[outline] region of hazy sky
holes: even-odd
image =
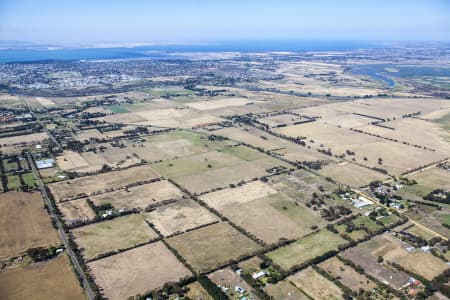
[[[176,42],[180,43],[225,40],[256,39],[316,39],[369,40],[450,41],[450,0],[354,0],[313,0],[309,1],[229,0],[218,1],[212,0],[79,0],[75,1],[67,0],[52,1],[48,0],[0,0],[0,40],[15,40],[72,44],[77,43],[106,42]]]

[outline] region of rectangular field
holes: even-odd
[[[222,136],[228,137],[230,139],[249,144],[255,147],[261,148],[267,151],[277,149],[283,147],[283,146],[277,143],[278,140],[270,135],[262,131],[257,130],[253,128],[243,128],[228,127],[213,132]]]
[[[73,300],[84,300],[85,296],[82,289],[79,284],[75,275],[72,270],[67,257],[65,254],[60,254],[59,256],[48,261],[33,263],[24,267],[19,267],[5,271],[0,274],[0,282],[1,300],[32,299],[39,299],[58,300],[62,299]]]
[[[200,199],[206,202],[210,206],[214,208],[219,210],[229,205],[243,204],[264,197],[277,194],[277,191],[261,181],[253,181],[243,185],[233,188],[229,188],[205,194],[200,197]]]
[[[265,287],[265,292],[275,300],[311,300],[306,295],[289,280],[282,280],[275,284],[272,284]]]
[[[445,170],[441,168],[436,167],[432,167],[408,176],[409,179],[417,181],[417,184],[406,187],[406,190],[417,195],[421,197],[425,196],[429,193],[436,189],[450,190],[450,171]]]
[[[332,300],[344,299],[342,295],[342,290],[335,284],[329,280],[318,273],[310,267],[306,269],[292,275],[287,278],[308,295],[314,299],[321,300]]]
[[[123,217],[119,217],[108,221],[99,222],[74,229],[72,232],[79,247],[82,251],[83,256],[88,260],[92,259],[101,254],[131,247],[150,241],[158,236],[149,226],[145,221],[143,215],[139,214],[132,214]]]
[[[391,141],[342,128],[328,124],[324,121],[318,121],[309,123],[289,126],[275,129],[275,131],[282,134],[293,137],[306,137],[307,144],[313,148],[318,149],[330,149],[333,156],[345,154],[349,150],[355,153],[350,159],[369,167],[380,167],[385,169],[391,174],[398,175],[409,170],[446,157],[443,153],[433,152],[397,142]],[[382,164],[377,163],[380,157],[382,160]]]
[[[233,106],[240,106],[248,104],[253,102],[251,99],[243,98],[230,97],[230,98],[219,99],[215,100],[203,101],[188,103],[187,106],[201,111],[208,110],[219,109],[228,107]]]
[[[70,170],[75,170],[89,167],[89,165],[87,161],[77,152],[66,150],[68,151],[64,151],[62,155],[56,156],[56,162],[60,169],[65,171]]]
[[[175,130],[163,134],[148,136],[142,139],[145,140],[138,145],[132,144],[129,142],[125,142],[128,146],[132,148],[133,153],[136,153],[141,158],[149,162],[157,162],[161,160],[167,160],[207,152],[224,147],[224,146],[234,144],[229,141],[210,141],[205,134],[201,134],[188,131],[179,130]]]
[[[62,214],[64,220],[67,225],[70,225],[81,222],[87,222],[93,220],[96,216],[95,212],[94,212],[85,199],[79,199],[75,200],[57,203],[57,207]]]
[[[183,266],[162,242],[156,242],[95,261],[88,263],[88,266],[95,278],[96,283],[102,288],[105,296],[111,300],[121,300],[138,294],[142,294],[161,287],[168,282],[176,282],[181,279],[192,275],[190,271]]]
[[[153,179],[159,176],[148,166],[145,165],[118,171],[113,171],[96,175],[83,177],[50,184],[48,186],[57,201],[59,201],[76,196],[83,193],[89,195],[95,192],[104,191],[108,189],[110,190],[116,188],[123,187],[131,183]]]
[[[371,291],[377,287],[376,283],[370,280],[365,276],[361,274],[356,271],[351,267],[345,264],[337,258],[333,257],[319,264],[318,266],[329,274],[335,278],[339,278],[338,280],[347,287],[356,292],[362,289],[366,291]]]
[[[391,235],[386,233],[375,237],[359,246],[366,251],[371,251],[371,253],[374,257],[383,256],[385,260],[397,263],[407,270],[422,276],[428,280],[431,280],[443,272],[448,269],[448,265],[443,261],[432,254],[423,252],[419,249],[412,251],[408,251],[403,243]]]
[[[357,265],[361,266],[365,271],[368,274],[387,284],[388,284],[397,289],[404,285],[410,277],[403,272],[394,269],[383,264],[378,263],[378,256],[382,253],[377,253],[373,254],[369,249],[365,249],[370,245],[365,246],[364,243],[356,247],[350,248],[340,254],[343,257],[350,260]],[[378,248],[370,246],[374,251]]]
[[[97,206],[108,204],[112,205],[116,209],[125,209],[129,210],[134,208],[143,209],[151,205],[157,204],[163,201],[171,199],[178,199],[182,197],[182,192],[175,186],[167,180],[158,181],[126,189],[89,197],[93,203]]]
[[[337,164],[331,163],[321,168],[318,172],[324,176],[331,178],[337,182],[355,187],[359,187],[368,185],[372,181],[378,180],[382,181],[382,180],[386,179],[387,175],[383,174],[355,164],[348,162],[342,162]]]
[[[10,146],[14,145],[23,144],[34,143],[42,141],[48,138],[47,134],[43,132],[39,133],[35,133],[27,135],[14,136],[8,137],[0,138],[0,145],[3,146]]]
[[[197,300],[214,300],[214,299],[203,287],[198,281],[195,282],[187,285],[188,290],[189,290],[186,295],[190,298],[188,299]]]
[[[318,226],[323,225],[323,221],[319,214],[311,210],[302,204],[296,202],[285,194],[279,193],[267,185],[259,181],[254,181],[239,187],[226,189],[203,195],[200,198],[210,206],[216,209],[233,222],[263,241],[268,244],[276,243],[283,239],[291,239],[298,238],[312,231],[310,227],[314,225]],[[271,223],[268,226],[266,222]]]
[[[260,123],[264,124],[270,128],[279,127],[289,125],[298,122],[302,121],[306,121],[307,119],[288,113],[284,114],[282,114],[271,116],[266,117],[258,119]]]
[[[294,266],[299,265],[325,253],[333,250],[337,250],[339,245],[347,243],[346,241],[339,236],[327,230],[322,230],[318,232],[307,236],[293,243],[275,250],[266,254],[275,263],[285,270],[288,270]]]
[[[269,184],[270,186],[278,191],[285,193],[295,200],[304,203],[312,199],[313,194],[321,195],[325,194],[329,194],[335,190],[337,186],[321,177],[306,170],[300,169],[289,173],[271,177]]]
[[[221,286],[229,289],[226,293],[230,299],[238,297],[240,298],[245,297],[252,299],[260,299],[256,297],[252,291],[252,287],[246,282],[234,271],[228,267],[229,268],[220,269],[208,275],[209,279],[218,286]],[[239,297],[235,290],[235,287],[240,287],[246,290],[245,291],[242,296]]]
[[[52,227],[50,217],[44,207],[44,202],[39,192],[31,193],[13,192],[1,193],[0,210],[0,259],[17,256],[32,247],[46,247],[59,245],[60,243],[56,230]]]
[[[222,118],[217,117],[188,108],[185,107],[181,109],[176,108],[172,108],[152,110],[148,110],[134,113],[133,115],[136,115],[145,120],[136,122],[136,124],[143,125],[149,125],[161,127],[182,128],[190,128],[194,127],[222,121]],[[129,113],[121,114],[121,116],[129,115]]]
[[[208,170],[204,172],[183,177],[176,181],[193,193],[199,193],[209,191],[215,188],[226,187],[231,184],[235,184],[241,181],[247,181],[264,176],[268,175],[268,170],[274,167],[285,166],[283,167],[289,168],[292,166],[268,156],[264,158],[252,161],[242,161],[239,163],[231,166],[215,169]]]
[[[196,228],[196,227],[221,220],[209,211],[192,200],[186,199],[155,208],[154,210],[146,214],[146,219],[149,223],[153,224],[162,235],[167,236],[177,233],[180,233],[190,229]]]
[[[238,259],[240,256],[252,253],[260,248],[257,244],[236,230],[227,223],[222,222],[188,232],[172,237],[167,240],[171,247],[175,248],[178,253],[187,260],[188,263],[197,271],[202,272],[210,270],[233,259]]]

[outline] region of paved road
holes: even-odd
[[[53,218],[56,222],[58,232],[64,244],[66,251],[70,258],[72,262],[74,267],[81,278],[82,284],[86,294],[90,300],[93,300],[96,294],[92,289],[90,284],[87,280],[86,276],[75,254],[71,248],[67,235],[63,228],[62,224],[58,217],[54,208],[50,200],[44,185],[41,179],[38,171],[35,166],[31,155],[27,152],[27,158],[31,167],[34,178],[42,194],[43,198],[46,203],[49,210]]]

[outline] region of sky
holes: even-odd
[[[0,40],[30,41],[40,43],[73,44],[137,42],[160,43],[197,43],[230,40],[342,40],[375,41],[450,41],[450,0],[311,0],[224,0],[220,1],[212,0],[63,0],[56,1],[44,0],[0,0]]]

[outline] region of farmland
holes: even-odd
[[[358,291],[362,289],[366,291],[371,291],[377,287],[376,283],[372,281],[365,276],[357,272],[351,267],[341,262],[338,258],[334,257],[327,260],[319,264],[318,266],[325,271],[334,277],[339,279],[344,285],[348,287],[354,291]]]
[[[207,271],[227,262],[230,260],[237,259],[241,256],[250,254],[259,249],[257,244],[226,223],[221,223],[215,224],[169,238],[167,241],[171,247],[172,247],[193,266],[196,271]]]
[[[343,257],[352,261],[357,265],[361,266],[370,275],[376,278],[381,281],[386,282],[390,285],[396,288],[399,288],[405,284],[409,278],[408,275],[401,271],[396,270],[391,267],[383,265],[378,263],[377,256],[373,255],[371,250],[377,250],[375,249],[366,249],[366,245],[370,248],[371,242],[370,240],[367,244],[346,250],[342,255]]]
[[[331,163],[322,168],[322,169],[318,172],[324,176],[332,178],[337,182],[345,184],[354,187],[366,186],[371,182],[378,180],[382,180],[386,178],[386,176],[377,172],[363,167],[358,165],[347,162],[336,163],[338,164]]]
[[[306,262],[329,251],[337,250],[339,245],[345,244],[347,242],[337,235],[326,230],[322,230],[316,233],[311,234],[293,243],[278,249],[267,254],[274,262],[284,269],[287,270],[292,267]]]
[[[308,295],[316,299],[320,299],[324,300],[331,299],[343,299],[342,292],[339,287],[321,275],[311,268],[309,268],[290,276],[289,279],[291,281],[298,287]]]
[[[282,239],[289,239],[298,238],[311,231],[310,227],[323,224],[320,216],[309,210],[309,208],[297,203],[287,196],[277,192],[268,186],[258,181],[255,181],[236,188],[228,189],[204,195],[200,198],[213,208],[219,211],[233,222],[237,224],[268,244],[275,243]],[[261,227],[260,221],[271,218],[271,227]]]
[[[209,279],[217,285],[222,286],[228,289],[227,293],[226,293],[229,298],[232,299],[245,296],[256,299],[258,299],[253,293],[251,287],[234,271],[229,268],[220,269],[208,275]],[[245,291],[241,296],[235,289],[236,286],[243,288],[246,292]]]
[[[213,300],[213,299],[208,293],[201,285],[200,283],[196,282],[187,285],[187,287],[189,290],[187,294],[187,295],[190,299],[197,300]]]
[[[104,253],[132,247],[149,241],[156,238],[157,234],[146,224],[142,215],[129,215],[108,221],[92,224],[74,229],[73,232],[76,241],[81,249],[85,249],[82,252],[86,259],[92,259],[99,255]]]
[[[218,222],[219,218],[214,215],[204,208],[192,200],[183,200],[155,208],[154,210],[146,214],[146,220],[157,228],[165,237],[176,233],[180,233],[185,231],[191,229],[214,222]]]
[[[363,49],[345,51],[299,52],[153,53],[162,59],[91,60],[0,65],[0,266],[0,288],[7,298],[90,299],[224,299],[288,299],[423,299],[445,293],[450,259],[449,152],[448,49],[429,47],[422,50],[405,46],[386,49]],[[441,77],[404,75],[409,68],[437,74]]]
[[[387,234],[383,234],[372,239],[361,246],[363,250],[370,251],[373,256],[382,256],[389,261],[398,263],[406,269],[427,279],[427,280],[431,280],[447,269],[448,267],[443,261],[428,253],[426,253],[420,250],[408,251],[400,241]],[[423,264],[416,264],[417,260],[423,262]]]
[[[43,140],[48,138],[46,134],[44,133],[39,133],[35,134],[17,136],[0,138],[0,145],[5,146],[11,146],[21,144],[33,143],[37,143]]]
[[[0,289],[2,292],[2,299],[8,300],[32,298],[37,296],[41,298],[59,300],[57,299],[80,300],[86,299],[70,266],[69,262],[66,255],[62,254],[55,258],[49,261],[30,264],[26,266],[4,271],[0,275]]]
[[[152,169],[147,166],[140,166],[138,167],[91,176],[81,177],[73,180],[69,180],[50,184],[49,187],[56,199],[60,201],[69,198],[74,197],[80,194],[84,194],[88,195],[97,192],[102,192],[106,190],[114,189],[116,187],[122,187],[132,183],[153,179],[158,177],[153,171]]]
[[[277,283],[278,284],[271,285],[266,288],[266,293],[271,296],[275,299],[298,300],[306,300],[310,299],[298,288],[290,281],[288,280],[284,280]]]
[[[193,193],[200,193],[212,189],[226,186],[230,184],[234,184],[242,180],[246,181],[266,175],[268,169],[281,165],[289,167],[286,163],[280,162],[268,156],[250,148],[242,145],[219,147],[220,143],[213,143],[206,148],[209,149],[216,147],[216,150],[182,157],[152,164],[152,168],[164,176],[174,179],[181,185]]]
[[[52,227],[50,219],[44,208],[44,203],[39,193],[35,193],[31,194],[18,192],[10,192],[2,194],[0,204],[0,228],[3,228],[0,232],[1,247],[0,248],[0,258],[4,259],[9,257],[13,257],[17,256],[28,249],[34,247],[45,247],[58,245],[60,242],[55,229]],[[16,216],[13,218],[7,218],[12,215]]]
[[[95,261],[88,263],[88,265],[95,277],[98,284],[103,287],[105,296],[112,300],[126,299],[127,297],[144,293],[153,289],[162,287],[163,283],[177,281],[191,274],[173,255],[162,242],[156,242]]]
[[[166,200],[181,198],[182,194],[180,190],[172,184],[166,180],[162,180],[138,186],[112,192],[88,197],[97,206],[109,204],[116,209],[128,209],[139,208],[144,209],[150,205],[154,205]]]
[[[67,201],[58,203],[57,205],[64,218],[65,222],[70,225],[70,224],[80,222],[85,222],[92,221],[96,215],[85,199],[79,199],[77,200]]]
[[[421,197],[425,196],[429,193],[436,189],[450,189],[450,179],[448,175],[448,171],[444,170],[440,168],[434,167],[435,168],[430,168],[418,173],[412,174],[409,178],[418,182],[418,184],[413,186],[407,187],[407,191],[416,194]]]
[[[369,135],[328,124],[324,122],[318,121],[304,124],[287,126],[275,130],[279,133],[287,135],[294,138],[300,136],[305,136],[308,140],[312,140],[318,149],[329,149],[333,153],[339,155],[345,154],[347,150],[354,152],[355,161],[372,168],[377,165],[378,158],[383,158],[383,168],[387,170],[390,174],[400,174],[419,166],[445,158],[444,153],[433,152],[408,146],[402,143],[397,143]]]

